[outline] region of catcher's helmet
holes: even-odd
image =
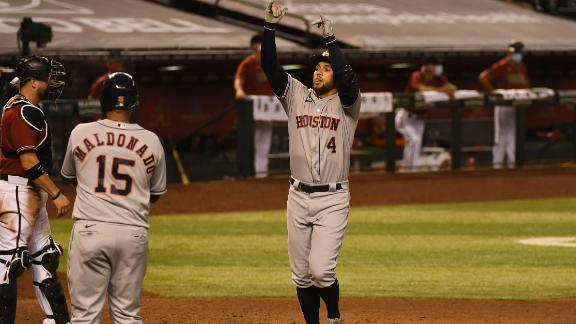
[[[137,91],[134,79],[130,74],[122,72],[118,72],[110,74],[104,84],[101,95],[100,100],[101,107],[104,112],[116,109],[121,109],[130,110],[136,105],[137,99]]]
[[[323,62],[330,63],[329,51],[326,50],[321,53],[314,54],[311,58],[312,69],[313,67],[314,69],[319,62]]]
[[[28,81],[33,79],[46,82],[48,83],[48,88],[47,92],[49,100],[55,101],[61,94],[66,83],[62,79],[66,74],[64,66],[60,62],[41,56],[31,56],[20,60],[16,67],[16,73],[17,81],[19,81],[21,86],[25,84]]]
[[[522,53],[524,50],[524,45],[521,41],[517,41],[513,40],[515,41],[511,41],[508,46],[508,52],[513,53]]]

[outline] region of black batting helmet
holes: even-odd
[[[33,79],[46,82],[48,83],[48,88],[47,92],[49,100],[55,101],[61,94],[66,83],[62,79],[66,74],[64,66],[60,62],[41,56],[31,56],[20,60],[16,67],[16,76],[21,86]]]
[[[326,50],[321,53],[319,53],[312,55],[311,60],[312,67],[315,68],[318,63],[321,62],[332,63],[330,62],[329,51]]]
[[[524,44],[520,41],[519,41],[514,40],[510,42],[508,46],[508,52],[513,53],[522,53],[524,50]]]
[[[110,74],[104,84],[101,95],[100,100],[101,107],[104,112],[116,109],[121,109],[130,110],[137,104],[137,91],[134,79],[130,74],[122,72],[118,72]]]

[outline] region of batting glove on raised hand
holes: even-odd
[[[332,36],[334,34],[333,29],[333,22],[329,19],[326,18],[322,15],[320,15],[320,18],[316,20],[311,23],[312,25],[313,26],[317,28],[324,38]]]
[[[275,24],[279,23],[282,18],[286,13],[288,9],[286,7],[279,4],[274,3],[274,1],[270,1],[265,11],[265,21],[269,23],[273,23]]]

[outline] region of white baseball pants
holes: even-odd
[[[255,173],[256,177],[266,177],[268,174],[269,154],[272,140],[273,128],[273,124],[269,122],[255,122],[254,127],[254,144],[255,154],[254,161]]]
[[[44,191],[27,185],[20,185],[6,181],[0,181],[0,250],[5,251],[27,246],[30,255],[34,254],[50,244],[50,227],[46,204],[48,196]],[[52,276],[42,265],[32,264],[33,282],[41,282]],[[41,307],[47,316],[51,316],[53,312],[47,299],[40,291],[37,286],[34,286],[37,299]],[[8,269],[4,262],[0,262],[0,284],[8,283]],[[1,255],[0,258],[10,262],[12,255]],[[46,318],[42,323],[54,323],[53,319]]]
[[[494,122],[495,132],[493,152],[493,168],[502,168],[505,162],[505,158],[509,168],[514,168],[515,164],[516,144],[516,109],[512,106],[496,106],[494,109]]]
[[[395,117],[395,123],[396,129],[404,136],[404,149],[401,164],[401,170],[406,171],[414,171],[418,169],[418,162],[420,158],[421,150],[423,141],[423,137],[425,129],[425,120],[422,118],[402,108],[399,108]]]

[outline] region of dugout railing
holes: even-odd
[[[363,113],[365,118],[383,115],[386,121],[386,142],[385,146],[386,172],[395,173],[396,159],[400,157],[400,152],[396,146],[395,111],[401,107],[411,107],[415,109],[451,109],[451,138],[450,149],[452,170],[462,169],[462,152],[471,149],[462,146],[462,109],[469,107],[492,107],[498,105],[513,105],[519,110],[516,115],[517,123],[516,163],[519,168],[525,164],[525,109],[536,109],[543,106],[557,106],[576,103],[576,90],[553,90],[545,88],[532,88],[534,89],[498,91],[487,93],[469,92],[463,97],[452,98],[436,93],[363,93]],[[279,103],[271,104],[268,112],[263,115],[261,109],[255,109],[255,99],[237,101],[233,106],[228,107],[216,114],[194,129],[189,130],[191,134],[199,132],[213,123],[219,122],[229,112],[235,110],[237,114],[236,161],[237,175],[244,177],[254,175],[254,120],[270,118],[277,123],[287,120],[284,111],[279,108]],[[69,135],[74,125],[80,122],[97,119],[101,115],[98,101],[66,99],[58,101],[57,106],[43,101],[44,109],[50,121],[53,132],[53,152],[55,168],[59,166],[65,151]],[[572,159],[576,161],[576,136],[572,136]],[[576,112],[573,120],[569,121],[573,130],[572,134],[576,134]],[[269,97],[270,102],[277,99]]]
[[[554,90],[546,88],[531,88],[533,89],[499,90],[487,93],[466,90],[460,91],[461,95],[452,97],[439,93],[431,92],[409,94],[401,93],[363,93],[364,104],[380,101],[381,107],[372,107],[365,116],[369,118],[375,114],[384,114],[386,119],[386,171],[393,174],[396,169],[396,160],[400,154],[397,149],[396,144],[395,111],[401,107],[423,110],[436,109],[451,109],[451,141],[450,145],[451,161],[451,169],[456,170],[462,169],[462,152],[472,149],[462,147],[462,109],[469,107],[492,107],[500,105],[514,106],[517,110],[516,117],[516,166],[521,167],[525,165],[525,155],[526,109],[535,109],[546,106],[557,106],[576,103],[576,90]],[[286,120],[284,112],[278,108],[279,102],[272,103],[273,97],[270,97],[270,104],[255,104],[258,100],[262,101],[264,96],[253,96],[251,100],[237,101],[238,129],[237,164],[239,175],[244,176],[254,175],[254,120],[267,120],[275,122],[281,122]],[[576,161],[576,136],[572,136],[572,159]],[[576,112],[573,120],[568,122],[572,125],[572,134],[576,134]]]

